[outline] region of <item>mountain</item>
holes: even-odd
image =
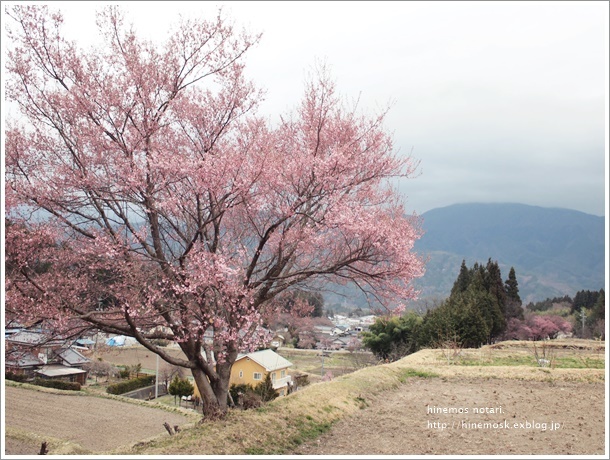
[[[524,302],[543,300],[549,297],[572,295],[581,290],[599,290],[605,286],[605,218],[567,209],[547,208],[518,204],[459,204],[446,207],[434,209],[422,214],[422,225],[425,235],[415,243],[415,251],[428,258],[425,276],[414,283],[421,292],[421,298],[442,300],[447,297],[458,274],[463,259],[469,268],[476,262],[486,264],[489,258],[498,262],[505,280],[512,265],[515,269],[521,297]]]

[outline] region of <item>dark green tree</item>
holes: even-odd
[[[169,394],[174,396],[176,402],[176,397],[178,397],[180,401],[183,396],[191,396],[194,392],[194,386],[190,383],[188,379],[183,379],[176,375],[170,384],[168,390]]]
[[[479,271],[474,273],[474,276],[466,292],[461,295],[463,302],[474,311],[478,310],[480,316],[484,321],[486,326],[487,336],[485,342],[490,343],[504,331],[506,327],[506,321],[499,302],[498,298],[495,294],[496,281],[490,285],[489,291],[485,285],[484,275]]]
[[[466,291],[470,283],[472,275],[472,271],[467,268],[465,260],[463,260],[460,269],[460,271],[451,291],[451,295],[453,295]]]
[[[273,388],[273,384],[270,373],[267,373],[263,381],[257,384],[254,388],[254,392],[260,396],[263,402],[271,401],[279,396],[279,392]]]
[[[507,295],[505,289],[504,282],[502,279],[501,271],[497,261],[492,261],[490,257],[484,271],[484,283],[488,292],[496,298],[499,308],[504,316],[506,312],[506,303]]]
[[[508,298],[498,263],[489,259],[486,265],[481,265],[476,261],[470,270],[463,261],[459,273],[449,297],[440,307],[427,313],[423,320],[420,339],[420,346],[432,346],[449,338],[460,342],[463,346],[476,347],[486,343],[490,343],[504,332],[507,324],[505,314]]]
[[[420,343],[422,347],[437,347],[447,340],[457,341],[460,346],[469,347],[478,347],[488,342],[489,329],[478,307],[467,300],[467,295],[461,294],[448,299],[437,308],[427,312],[423,319],[420,335]]]
[[[573,313],[576,311],[580,312],[582,308],[589,309],[593,308],[597,301],[600,293],[597,291],[582,290],[582,291],[577,292],[574,298],[571,313]]]
[[[521,299],[519,293],[518,283],[516,277],[516,273],[514,267],[511,267],[509,273],[508,278],[505,282],[505,289],[506,295],[508,300],[512,300],[521,303]]]
[[[419,348],[419,330],[422,323],[422,317],[414,312],[409,312],[399,317],[383,317],[379,318],[369,327],[369,331],[362,332],[362,337],[363,345],[370,350],[380,359],[393,361],[409,354],[416,352]]]
[[[516,318],[522,320],[524,319],[524,314],[522,306],[522,301],[519,294],[518,284],[514,267],[511,267],[508,278],[505,282],[506,302],[505,317],[506,321],[512,318]]]
[[[597,300],[593,306],[592,311],[590,316],[592,324],[599,320],[605,320],[605,308],[606,310],[605,301],[605,292],[603,288],[599,292]]]

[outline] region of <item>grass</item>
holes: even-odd
[[[183,455],[187,454],[210,455],[280,455],[289,453],[302,444],[316,438],[330,430],[334,423],[363,409],[377,395],[396,388],[410,378],[432,378],[434,373],[396,365],[390,364],[363,369],[334,379],[329,382],[311,384],[304,389],[283,398],[279,398],[256,410],[231,410],[225,419],[218,422],[205,422],[184,430],[172,437],[161,437],[112,454],[137,455]]]
[[[505,356],[495,356],[488,358],[462,357],[458,362],[458,365],[467,366],[525,366],[538,367],[536,360],[533,356],[523,355],[509,355]],[[605,369],[605,361],[601,359],[585,357],[557,357],[551,360],[553,368],[560,369]]]
[[[74,455],[79,456],[90,455],[93,453],[78,444],[65,440],[59,439],[46,435],[41,435],[16,428],[7,426],[5,429],[6,442],[8,443],[13,440],[22,445],[28,445],[28,450],[35,451],[39,451],[41,446],[42,442],[47,442],[47,448],[55,455]]]
[[[328,432],[336,422],[348,417],[358,417],[359,411],[370,408],[379,395],[391,394],[392,390],[412,379],[451,378],[505,378],[554,382],[564,380],[599,382],[604,380],[604,354],[579,353],[572,349],[555,358],[556,368],[538,368],[533,355],[527,347],[517,349],[512,346],[508,349],[488,348],[477,350],[464,350],[458,361],[449,365],[439,357],[439,350],[424,350],[393,363],[363,368],[322,383],[313,383],[302,390],[269,403],[257,410],[231,410],[225,419],[214,422],[194,423],[184,427],[181,432],[171,437],[166,435],[143,441],[105,454],[158,456],[195,455],[287,455],[295,452],[297,447]],[[298,363],[296,370],[303,372],[308,365],[320,365],[320,358],[315,353],[296,350],[284,354],[290,361]],[[128,402],[163,407],[167,410],[186,411],[197,417],[193,412],[173,405],[173,397],[169,396],[153,402]],[[329,363],[335,363],[326,357],[325,369]],[[109,395],[98,395],[102,397],[120,398]]]
[[[420,378],[430,378],[439,377],[439,374],[433,372],[414,369],[412,368],[407,368],[402,370],[399,378],[402,383],[406,382],[407,378],[417,377]]]

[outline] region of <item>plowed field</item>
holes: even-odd
[[[168,422],[171,426],[184,424],[190,421],[185,415],[115,400],[88,396],[55,394],[14,387],[6,385],[5,390],[6,405],[5,426],[16,429],[21,432],[33,434],[32,439],[45,440],[45,436],[68,441],[92,453],[108,451],[120,446],[133,443],[165,433],[164,422]],[[30,455],[37,454],[41,444],[33,441],[19,440],[7,436],[7,443],[5,447],[5,454],[17,454]]]

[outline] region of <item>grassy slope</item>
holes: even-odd
[[[458,377],[503,378],[550,381],[557,380],[604,381],[605,369],[542,368],[524,364],[518,360],[512,361],[506,357],[521,353],[530,353],[526,346],[518,350],[511,346],[504,349],[463,350],[481,361],[467,365],[449,364],[440,350],[424,350],[394,363],[362,369],[356,372],[336,378],[329,382],[312,384],[301,391],[275,401],[257,410],[241,411],[231,411],[225,420],[218,422],[206,422],[184,430],[174,437],[165,436],[113,453],[117,454],[172,455],[241,455],[248,454],[275,455],[289,452],[305,441],[315,438],[330,428],[337,421],[353,414],[366,406],[372,396],[395,389],[409,378],[454,378]],[[591,351],[595,358],[599,360],[600,352]],[[503,365],[495,365],[494,360],[499,360]],[[602,359],[605,354],[605,349],[601,354]],[[488,358],[493,362],[484,362]]]

